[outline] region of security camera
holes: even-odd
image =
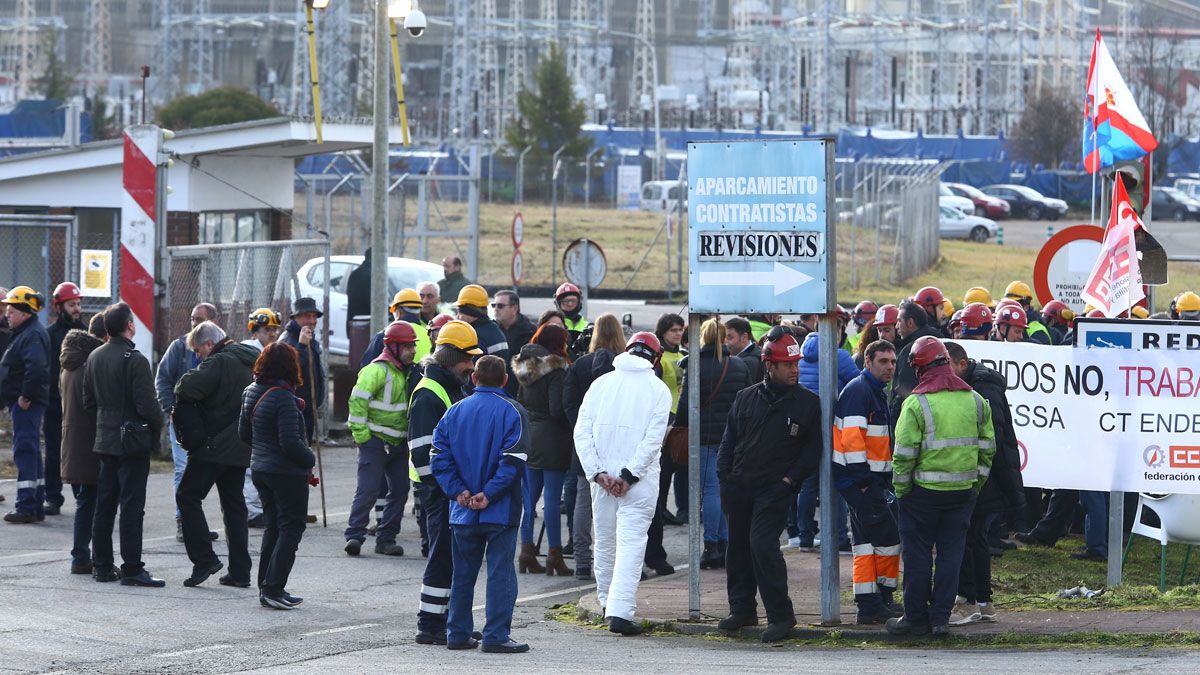
[[[406,18],[404,22],[404,27],[412,37],[417,38],[421,37],[424,33],[427,26],[427,22],[425,14],[418,9],[414,9]]]

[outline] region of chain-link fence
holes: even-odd
[[[167,292],[160,316],[160,339],[164,342],[188,330],[190,309],[200,302],[212,303],[219,311],[219,323],[232,339],[248,339],[247,318],[254,309],[265,307],[271,308],[288,317],[292,299],[307,295],[316,299],[319,307],[328,299],[325,313],[328,318],[339,309],[339,302],[344,317],[344,277],[329,261],[329,244],[324,240],[296,240],[232,244],[177,246],[167,248],[168,264]],[[342,326],[335,321],[325,321],[326,328]],[[330,344],[327,332],[322,344]],[[332,288],[333,292],[326,295],[325,288]]]
[[[923,272],[936,263],[939,255],[939,177],[945,165],[932,160],[861,160],[836,162],[836,206],[838,250],[838,283],[840,289],[853,289],[868,285],[894,285]]]
[[[74,244],[75,219],[71,216],[19,215],[5,214],[0,216],[0,242],[5,242],[0,248],[0,286],[10,289],[19,285],[29,286],[46,297],[47,309],[43,311],[43,319],[47,318],[49,300],[54,287],[61,282],[75,278],[74,272],[77,268],[76,251]]]

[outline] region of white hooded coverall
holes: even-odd
[[[588,390],[582,403],[574,431],[575,447],[586,476],[591,483],[594,535],[594,569],[599,604],[606,609],[606,616],[633,620],[649,526],[655,511],[659,487],[659,461],[671,405],[670,389],[655,375],[651,362],[641,357],[623,352],[613,360],[615,370],[597,379]],[[618,479],[623,468],[639,479],[622,497],[613,497],[593,481],[601,471]]]

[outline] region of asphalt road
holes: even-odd
[[[1050,234],[1057,233],[1069,226],[1088,223],[1088,216],[1076,218],[1069,214],[1067,218],[1056,221],[1001,220],[996,222],[1003,228],[1005,246],[1040,248],[1049,238],[1047,227],[1052,228]],[[1154,221],[1148,228],[1170,254],[1189,255],[1200,255],[1200,223],[1194,222]]]
[[[403,558],[385,558],[368,552],[354,560],[343,554],[341,533],[353,486],[354,452],[349,448],[327,448],[324,459],[331,527],[309,526],[288,589],[307,598],[302,608],[286,613],[259,607],[254,589],[231,589],[209,582],[194,590],[181,585],[191,569],[182,545],[175,542],[168,472],[151,475],[145,536],[147,569],[169,581],[165,589],[128,588],[68,574],[71,511],[33,526],[0,525],[0,673],[291,673],[303,670],[322,673],[475,672],[765,672],[803,667],[820,672],[955,672],[1001,668],[1011,674],[1058,672],[1198,672],[1200,657],[1194,652],[1129,650],[1078,652],[862,649],[838,650],[684,638],[621,638],[600,630],[545,620],[548,607],[576,599],[592,587],[575,580],[522,574],[513,635],[533,646],[529,654],[503,657],[414,645],[415,613],[424,560],[419,558],[415,524],[406,516],[400,542],[411,552]],[[667,546],[674,561],[682,561],[686,539],[685,527],[667,529]],[[483,582],[476,592],[476,621],[482,621]],[[11,501],[14,482],[2,481],[0,489]],[[259,532],[252,531],[252,554],[257,551]],[[320,512],[314,489],[309,511]],[[209,514],[219,513],[213,498],[206,505]]]

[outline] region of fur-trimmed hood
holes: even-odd
[[[566,358],[552,354],[542,346],[534,344],[523,346],[520,352],[512,361],[512,368],[521,386],[529,386],[541,379],[556,369],[566,370],[570,365]]]
[[[60,364],[62,369],[73,371],[83,366],[92,351],[105,343],[85,330],[73,329],[65,335],[60,355]]]

